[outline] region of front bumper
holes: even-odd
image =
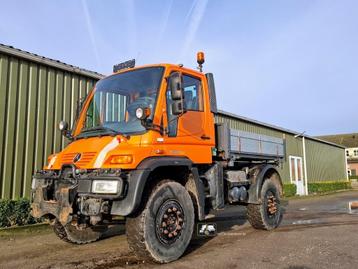
[[[56,218],[60,223],[64,225],[68,223],[72,220],[73,215],[95,216],[99,216],[103,213],[109,213],[109,201],[119,200],[123,198],[125,194],[126,178],[125,174],[118,171],[82,171],[77,170],[73,167],[69,167],[60,171],[39,171],[33,176],[32,193],[32,216],[38,218],[49,215]],[[102,194],[92,193],[92,182],[95,180],[114,180],[118,181],[118,189],[116,194]]]
[[[60,221],[60,223],[64,225],[70,222],[72,217],[73,209],[70,203],[69,195],[70,187],[64,187],[59,190],[59,196],[57,200],[50,200],[46,201],[44,198],[44,194],[45,188],[41,187],[37,187],[33,196],[33,201],[31,206],[32,210],[31,213],[34,218],[39,218],[45,215],[49,215],[49,214],[53,216]]]

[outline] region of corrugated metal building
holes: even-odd
[[[53,60],[6,46],[0,44],[0,180],[0,198],[9,198],[28,197],[31,189],[31,178],[34,170],[41,168],[50,154],[59,151],[66,142],[57,129],[58,122],[63,119],[73,124],[77,100],[85,95],[102,75],[85,70]]]
[[[3,45],[0,45],[0,182],[0,198],[9,198],[28,197],[30,193],[31,177],[34,171],[41,168],[50,154],[61,150],[66,142],[57,129],[58,122],[63,119],[72,124],[74,120],[77,100],[85,96],[102,75],[96,73]],[[302,136],[296,137],[297,133],[292,131],[259,122],[222,111],[217,118],[217,122],[227,122],[231,128],[282,138],[286,139],[286,157],[281,170],[282,179],[286,182],[303,178],[306,171],[308,181],[341,180],[346,180],[346,164],[344,148],[331,143],[305,136],[305,155],[303,151]],[[307,165],[305,169],[304,160],[306,155]],[[233,120],[234,116],[240,120]]]

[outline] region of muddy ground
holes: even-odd
[[[144,263],[136,258],[129,250],[123,228],[115,231],[118,235],[107,238],[92,244],[80,246],[70,244],[60,241],[48,227],[41,227],[15,231],[0,231],[0,268],[87,268],[94,269],[117,268],[202,268],[290,268],[294,269],[305,268],[358,268],[358,214],[348,214],[347,205],[349,201],[358,200],[358,191],[351,191],[316,197],[290,200],[286,208],[286,212],[282,225],[278,229],[269,232],[254,230],[247,222],[245,216],[245,207],[233,207],[223,211],[210,221],[217,223],[219,234],[215,237],[204,239],[195,239],[191,244],[187,252],[180,260],[167,265],[156,265]]]

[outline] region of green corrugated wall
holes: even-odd
[[[346,163],[345,150],[337,147],[333,147],[329,145],[321,143],[306,139],[306,148],[307,170],[307,177],[312,181],[320,181],[329,180],[346,179]]]
[[[306,138],[306,150],[307,174],[308,182],[324,181],[329,180],[346,180],[345,151],[343,148],[338,147],[314,140]],[[268,135],[286,139],[286,159],[283,163],[280,169],[280,174],[284,182],[289,183],[290,181],[290,177],[289,156],[293,156],[302,157],[303,162],[303,149],[302,138],[300,137],[295,138],[293,134],[260,125],[256,123],[238,119],[219,113],[216,117],[216,122],[221,123],[227,123],[230,128],[257,133],[257,134]]]
[[[41,169],[49,155],[60,150],[65,142],[57,128],[58,122],[63,119],[72,124],[74,119],[78,99],[86,95],[92,88],[96,79],[91,77],[79,74],[39,62],[32,61],[28,59],[0,52],[0,182],[0,198],[10,198],[29,197],[31,187],[31,176],[35,170]]]

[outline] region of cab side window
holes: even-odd
[[[203,111],[203,96],[202,91],[201,80],[187,75],[183,75],[184,100],[184,104],[185,108],[188,112],[193,111]],[[168,137],[175,137],[177,134],[178,120],[177,116],[172,114],[172,109],[171,104],[172,104],[170,91],[168,88],[166,96],[168,124]]]
[[[203,111],[203,100],[201,83],[200,79],[195,78],[187,75],[183,75],[184,100],[186,110],[191,111]]]

